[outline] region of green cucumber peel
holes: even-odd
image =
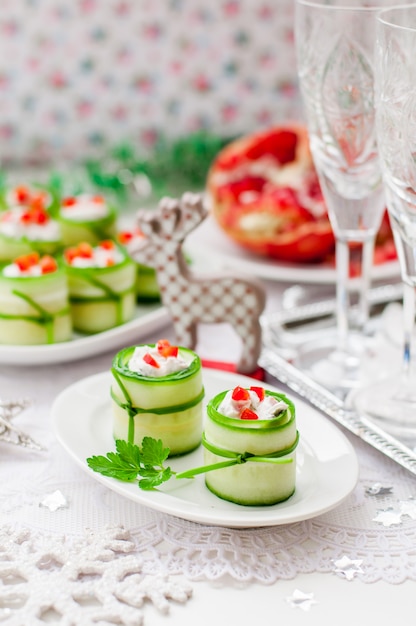
[[[132,371],[128,368],[128,363],[136,347],[137,346],[130,346],[123,349],[116,354],[113,360],[112,367],[112,372],[131,380],[132,381],[136,380],[142,382],[159,385],[166,383],[170,384],[181,381],[185,378],[191,377],[201,369],[201,362],[199,357],[191,350],[183,347],[179,347],[179,351],[186,354],[192,355],[192,359],[189,363],[187,368],[161,377],[156,377],[146,376],[138,372]],[[149,347],[154,348],[156,344],[149,344]]]
[[[102,290],[106,295],[109,300],[119,301],[122,295],[121,292],[117,292],[112,289],[107,285],[90,274],[85,272],[83,274],[83,279],[87,282],[96,287]],[[90,299],[93,300],[92,296]]]
[[[133,287],[120,292],[116,292],[118,297],[114,297],[113,295],[107,296],[96,297],[90,296],[92,297],[86,296],[71,296],[70,298],[71,302],[76,303],[94,303],[117,302],[130,293],[134,293],[135,291]]]
[[[17,296],[26,302],[35,309],[39,313],[39,317],[32,315],[9,315],[1,314],[0,319],[20,319],[37,323],[37,324],[45,326],[47,337],[47,344],[54,343],[53,322],[58,316],[62,316],[69,313],[69,307],[65,307],[55,313],[51,313],[45,309],[29,296],[26,294],[17,290],[12,290],[13,295]]]
[[[21,243],[29,245],[32,251],[41,252],[48,246],[57,246],[57,248],[61,248],[62,246],[60,239],[53,239],[49,240],[39,239],[32,239],[24,235],[17,237],[11,237],[0,232],[0,237],[9,242],[16,243]]]
[[[241,453],[225,449],[214,445],[206,440],[205,434],[202,437],[202,445],[212,453],[230,459],[230,460],[204,466],[186,471],[176,475],[176,478],[191,478],[197,474],[204,473],[225,467],[250,462],[263,462],[277,464],[286,464],[294,462],[292,458],[282,458],[293,452],[297,447],[299,440],[299,434],[297,431],[294,443],[288,447],[275,452],[264,455],[257,455],[247,452]]]
[[[126,410],[129,419],[128,434],[128,442],[133,444],[134,438],[134,419],[136,415],[152,413],[159,415],[161,415],[180,412],[191,408],[197,405],[203,400],[205,393],[204,387],[196,397],[188,401],[176,405],[172,405],[161,407],[144,408],[133,406],[130,396],[117,371],[113,367],[111,371],[121,390],[125,401],[121,402],[111,389],[110,393],[113,400],[120,408]]]
[[[92,274],[91,269],[96,273],[97,271],[106,273],[121,269],[130,264],[130,260],[125,254],[123,261],[116,265],[109,267],[101,268],[73,268],[69,265],[67,265],[68,274],[81,275],[83,280],[102,291],[104,295],[96,297],[92,296],[75,296],[70,294],[70,302],[74,304],[91,303],[97,303],[114,302],[116,309],[116,325],[123,324],[123,313],[122,302],[124,297],[130,293],[134,293],[134,284],[128,289],[121,291],[116,291]]]
[[[208,403],[207,408],[208,417],[214,422],[230,430],[239,431],[243,428],[253,433],[256,431],[267,431],[265,430],[284,428],[294,421],[295,417],[295,407],[292,401],[283,394],[266,390],[266,394],[271,396],[286,403],[288,409],[283,409],[274,417],[269,419],[249,420],[237,420],[233,417],[229,417],[219,412],[217,408],[225,397],[228,391],[224,391],[216,396]]]
[[[111,390],[111,398],[122,408],[135,415],[146,414],[150,413],[158,415],[163,415],[180,412],[186,410],[195,406],[203,400],[205,393],[203,388],[200,393],[195,397],[185,402],[174,405],[159,407],[144,408],[133,406],[130,399],[124,403],[119,400]]]
[[[86,459],[88,466],[94,471],[106,476],[125,482],[137,482],[140,489],[147,490],[153,490],[174,476],[178,479],[188,479],[200,474],[248,462],[265,462],[281,464],[293,463],[293,458],[281,458],[281,456],[289,454],[295,450],[299,440],[299,435],[297,431],[295,443],[290,448],[266,455],[259,456],[248,453],[240,453],[224,450],[210,444],[210,449],[216,450],[219,455],[231,457],[225,461],[198,467],[177,473],[164,464],[170,453],[169,448],[163,446],[162,440],[144,436],[141,446],[122,440],[115,440],[116,452],[109,452],[104,456],[93,456]],[[206,445],[206,441],[203,437],[203,445]]]

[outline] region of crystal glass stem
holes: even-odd
[[[365,333],[369,315],[369,306],[368,295],[374,247],[374,237],[370,237],[358,244],[361,248],[361,276],[353,287],[350,277],[351,255],[351,246],[348,239],[338,237],[336,244],[336,259],[337,275],[336,298],[336,307],[338,342],[338,349],[345,353],[351,352],[351,332],[354,331],[362,337]],[[358,295],[358,300],[353,308],[351,304],[351,294],[354,290]]]
[[[403,282],[403,324],[404,328],[403,347],[402,374],[403,383],[406,388],[409,388],[410,381],[413,358],[413,350],[412,346],[415,323],[415,315],[416,311],[415,300],[415,286],[407,282]]]

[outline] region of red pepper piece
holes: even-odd
[[[72,197],[67,197],[63,198],[62,203],[63,206],[67,207],[75,205],[77,203],[77,199],[76,198],[71,196]]]
[[[250,389],[252,391],[257,395],[260,401],[263,401],[265,397],[265,389],[261,387],[253,386],[251,386]]]
[[[77,251],[78,256],[79,256],[83,258],[91,258],[93,255],[93,249],[91,245],[87,242],[82,242],[78,244]]]
[[[74,259],[78,256],[77,248],[73,247],[70,247],[66,249],[64,253],[65,258],[68,264],[71,264]]]
[[[28,202],[30,198],[30,194],[29,190],[26,186],[20,185],[22,186],[17,186],[14,190],[15,196],[18,203],[23,204],[27,203]]]
[[[160,355],[166,358],[170,356],[175,357],[177,357],[178,353],[178,347],[176,346],[172,346],[169,341],[165,339],[161,339],[156,344],[158,352]]]
[[[21,271],[25,271],[34,266],[39,262],[39,255],[36,251],[16,258],[14,262],[19,268]]]
[[[42,272],[42,274],[52,273],[56,271],[58,267],[56,260],[53,257],[49,255],[45,255],[39,260],[39,264],[41,268]]]
[[[245,408],[242,412],[240,416],[240,419],[249,420],[255,420],[259,419],[257,414],[253,411],[251,409]]]
[[[119,232],[117,236],[118,241],[123,245],[127,244],[127,243],[133,239],[133,233],[132,233],[128,231],[121,231],[123,232]]]
[[[111,240],[104,240],[100,242],[100,247],[107,250],[110,250],[114,249],[115,245],[113,241]]]
[[[39,205],[33,206],[35,205],[31,205],[30,213],[31,221],[36,224],[44,224],[48,222],[49,220],[49,216],[43,207],[43,206]]]
[[[235,387],[232,393],[232,400],[238,401],[247,400],[251,397],[250,396],[248,390],[242,387],[238,386],[236,387]]]
[[[156,368],[158,368],[160,367],[156,360],[148,353],[147,353],[143,356],[143,360],[148,364]]]

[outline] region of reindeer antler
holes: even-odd
[[[185,238],[206,216],[208,212],[205,206],[201,195],[187,192],[182,196],[181,200],[165,197],[161,199],[157,209],[151,213],[145,212],[138,213],[138,223],[144,235],[150,239],[157,238],[182,242]]]
[[[180,203],[182,213],[183,231],[186,236],[190,232],[204,220],[208,213],[208,210],[204,203],[202,195],[187,192],[182,195]]]

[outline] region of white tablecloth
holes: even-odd
[[[0,576],[10,584],[0,586],[0,615],[11,625],[43,624],[35,618],[53,604],[55,612],[66,616],[65,624],[94,624],[99,614],[104,625],[116,616],[124,624],[193,624],[197,621],[247,624],[269,622],[328,624],[375,619],[378,624],[390,624],[393,619],[402,621],[413,613],[413,597],[416,574],[416,507],[411,504],[416,495],[416,477],[345,432],[354,446],[360,463],[360,477],[354,492],[337,508],[319,517],[282,526],[257,529],[232,529],[205,526],[154,511],[127,499],[97,482],[79,468],[57,442],[51,424],[50,408],[55,397],[71,383],[110,368],[113,353],[104,353],[79,361],[43,366],[0,366],[1,394],[5,400],[23,396],[31,399],[30,407],[17,416],[14,423],[46,447],[44,452],[31,451],[0,443],[1,455],[0,471],[1,489]],[[231,361],[239,344],[227,327],[205,327],[200,329],[198,351],[202,357]],[[282,287],[268,285],[268,312],[280,306]],[[66,506],[54,511],[44,504],[45,497],[58,491],[66,501]],[[103,601],[102,613],[92,613],[90,603],[78,599],[86,594],[88,590]],[[152,342],[163,336],[174,339],[169,325],[139,340]],[[395,523],[375,521],[380,512],[390,509],[397,515]],[[148,599],[142,607],[129,608],[129,593],[133,594],[133,605],[139,598]],[[293,596],[296,590],[311,596],[296,604]],[[370,487],[382,485],[386,492],[372,496]],[[338,565],[343,556],[348,558],[351,566]]]

